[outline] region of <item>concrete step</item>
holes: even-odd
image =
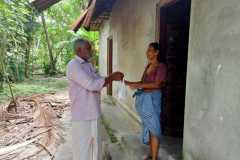
[[[103,114],[103,118],[104,124],[102,128],[103,138],[103,152],[105,156],[103,160],[141,160],[144,154],[146,154],[148,150],[148,146],[144,145],[140,142],[141,126],[138,120],[126,111],[126,107],[125,109],[120,105],[111,99],[104,99],[102,104]],[[168,137],[162,137],[160,152],[159,157],[160,155],[161,160],[181,160],[181,146],[182,142],[181,139],[177,139]],[[71,128],[70,116],[71,118],[70,110],[67,110],[63,116],[62,122],[66,131],[66,142],[59,147],[55,155],[55,160],[72,160],[72,145],[70,132]]]
[[[122,105],[115,100],[111,98],[105,98],[103,101],[103,108],[104,118],[107,122],[109,126],[114,132],[115,136],[119,138],[119,143],[113,143],[112,144],[110,140],[106,140],[107,144],[107,151],[111,156],[113,160],[141,160],[144,155],[148,152],[148,146],[144,145],[140,142],[141,126],[138,120],[137,115],[132,114],[136,114],[131,110],[128,111],[128,107]],[[159,153],[159,157],[163,160],[180,160],[182,152],[182,140],[180,139],[169,137],[161,137],[161,144]],[[119,145],[120,142],[120,147]]]

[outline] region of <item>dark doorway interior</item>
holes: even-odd
[[[168,73],[167,84],[164,91],[161,120],[162,126],[163,134],[167,136],[181,137],[183,136],[184,114],[185,99],[186,79],[187,67],[188,45],[190,17],[191,0],[180,0],[175,3],[165,7],[158,8],[160,21],[159,22],[160,42],[162,46],[162,53],[166,59],[166,61],[168,68]]]
[[[107,73],[108,75],[112,74],[113,70],[112,67],[113,69],[113,40],[110,36],[107,41],[107,49],[108,49],[107,53],[108,51],[107,56]],[[112,92],[113,88],[112,87],[112,83],[108,85],[107,88],[107,95],[108,95],[112,96]]]

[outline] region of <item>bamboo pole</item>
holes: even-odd
[[[2,42],[3,40],[2,52],[0,56],[0,67],[2,70],[3,76],[3,80],[5,77],[9,88],[12,100],[15,105],[16,106],[15,111],[17,111],[17,105],[13,92],[8,76],[7,74],[6,76],[6,71],[4,63],[4,56],[6,44],[5,45],[6,36],[7,35],[3,34],[3,38]]]

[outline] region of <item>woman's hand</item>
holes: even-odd
[[[130,84],[129,87],[134,90],[139,88],[137,84]]]
[[[141,89],[139,88],[144,89],[159,89],[163,87],[165,83],[163,82],[157,82],[159,81],[153,82],[145,83],[141,81],[139,82],[133,82],[125,81],[125,84],[131,88],[132,89]]]
[[[139,85],[137,83],[131,82],[124,80],[126,81],[124,81],[127,86],[134,90],[134,89],[138,89],[139,87]]]
[[[124,82],[127,86],[132,82],[130,82],[126,80],[124,80]]]

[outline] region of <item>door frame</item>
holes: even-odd
[[[168,17],[164,16],[167,14],[167,8],[176,4],[177,3],[172,3],[166,6],[162,6],[160,2],[156,5],[156,22],[155,27],[156,25],[155,40],[156,42],[160,42],[162,47],[161,49],[161,53],[166,57],[167,42],[162,39],[165,39],[167,35],[167,31],[166,18]],[[184,133],[184,129],[183,127],[183,131],[179,131],[179,133],[172,132],[172,133],[166,130],[165,132],[164,130],[162,131],[166,133],[165,134],[174,136],[178,137],[182,137],[184,135],[180,135]],[[189,24],[190,26],[191,16],[191,0],[189,0],[190,2],[190,14]],[[162,106],[162,110],[164,106],[165,104],[165,100],[167,100],[163,97]],[[164,115],[161,115],[161,124],[162,122],[162,116]],[[185,88],[186,89],[187,82],[186,81]],[[166,96],[163,90],[163,96],[165,95]],[[186,71],[187,73],[187,69],[186,67]],[[186,116],[184,115],[183,115],[184,117]],[[188,29],[190,29],[189,27]],[[185,99],[184,100],[185,102]],[[184,107],[185,109],[185,106]]]
[[[107,74],[109,77],[110,73],[111,75],[113,71],[113,38],[114,37],[110,36],[107,39]],[[107,95],[112,96],[113,94],[113,86],[111,82],[109,85],[108,83],[107,90]]]

